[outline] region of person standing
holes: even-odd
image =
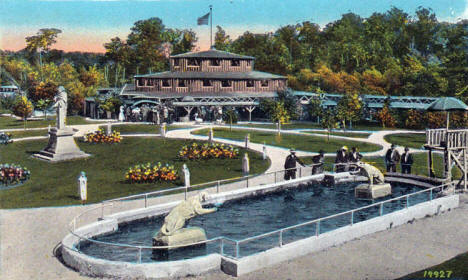
[[[361,158],[362,160],[363,155],[359,153],[356,147],[352,147],[351,153],[350,151],[348,154],[348,160],[351,165],[349,168],[349,171],[355,171],[358,169],[356,163],[360,162]]]
[[[387,150],[385,158],[387,172],[396,172],[396,166],[400,160],[400,155],[396,149],[394,144],[392,144],[390,149]]]
[[[320,150],[318,155],[312,157],[313,165],[312,171],[312,175],[319,174],[323,173],[324,157],[324,151],[322,150]]]
[[[401,158],[401,170],[403,174],[411,174],[411,169],[413,162],[413,158],[412,154],[409,153],[409,148],[407,147],[405,147],[404,152]]]
[[[284,164],[285,172],[284,179],[286,180],[295,179],[296,177],[296,162],[297,162],[303,166],[305,166],[303,162],[296,156],[296,153],[294,149],[290,149],[290,155],[287,156]]]
[[[345,172],[347,170],[348,160],[348,156],[347,152],[348,148],[345,146],[344,146],[339,150],[337,151],[335,161],[336,171],[337,173],[341,172]]]

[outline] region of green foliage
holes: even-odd
[[[230,45],[232,42],[229,35],[227,35],[225,31],[221,26],[217,26],[216,28],[217,30],[215,34],[214,43],[214,45],[215,49],[225,51],[229,51]]]
[[[18,96],[13,107],[13,113],[17,116],[21,117],[24,121],[24,127],[26,127],[26,122],[27,118],[31,115],[33,111],[33,107],[32,102],[28,100],[26,96]]]
[[[231,109],[230,109],[223,111],[223,117],[222,117],[224,122],[228,124],[236,124],[238,121],[238,116],[235,110]]]

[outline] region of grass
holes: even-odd
[[[160,133],[160,126],[158,125],[146,124],[126,124],[124,125],[118,125],[112,126],[112,129],[118,131],[122,134],[145,133],[152,133],[156,134]],[[167,131],[178,129],[181,129],[191,127],[189,126],[183,126],[169,125],[165,127]],[[105,129],[107,127],[105,126],[100,126]]]
[[[370,136],[370,133],[360,133],[342,132],[331,132],[330,135],[336,136],[340,136],[358,138],[366,138]],[[328,133],[323,131],[301,131],[304,133],[317,134],[321,134],[328,135]]]
[[[47,129],[43,129],[39,130],[28,130],[14,131],[8,132],[12,135],[11,138],[15,139],[20,138],[38,136],[48,136],[48,134]]]
[[[174,164],[177,170],[180,171],[182,164],[186,163],[191,172],[192,184],[242,176],[242,156],[246,151],[240,148],[240,156],[236,159],[231,160],[213,159],[205,161],[190,161],[186,162],[177,159],[177,153],[182,146],[194,142],[182,140],[168,140],[160,138],[124,138],[121,144],[92,144],[77,142],[82,150],[92,155],[90,158],[56,163],[51,163],[30,157],[45,147],[48,140],[26,141],[18,142],[2,147],[1,163],[15,163],[28,168],[31,172],[31,179],[23,185],[12,189],[0,191],[0,208],[16,208],[50,206],[70,205],[79,203],[77,192],[77,178],[81,170],[85,171],[88,178],[88,203],[98,202],[103,200],[183,185],[180,180],[172,183],[130,184],[126,182],[124,176],[129,167],[142,163],[155,162]],[[268,167],[270,163],[262,160],[261,154],[249,151],[251,174],[264,172]]]
[[[387,135],[384,137],[387,142],[395,144],[401,146],[408,146],[408,147],[420,149],[425,143],[426,145],[426,135],[423,133],[419,134],[415,133],[402,133],[398,134],[395,134]]]
[[[468,279],[468,252],[459,255],[449,260],[442,263],[425,269],[417,272],[412,273],[401,278],[399,278],[400,280],[421,279],[428,279],[432,278],[443,279],[443,278],[450,279]]]
[[[0,129],[24,128],[24,123],[22,120],[18,120],[12,117],[0,117]],[[38,120],[30,120],[26,122],[26,128],[31,128],[48,127],[48,125],[55,126],[56,122],[54,117],[53,119],[43,120],[44,119]],[[74,125],[85,124],[94,123],[87,121],[84,117],[80,116],[67,116],[66,121],[68,125]]]
[[[413,155],[414,163],[412,167],[412,174],[419,175],[428,176],[427,163],[427,153],[415,153]],[[442,178],[443,172],[443,160],[442,155],[437,154],[433,154],[433,164],[434,172],[436,176]],[[375,166],[384,172],[386,168],[384,161],[384,157],[364,157],[363,161],[367,162]],[[326,170],[331,171],[331,167],[334,162],[335,157],[325,157],[325,162],[327,165]],[[453,177],[458,179],[461,175],[460,170],[455,166],[452,170]],[[312,157],[302,157],[301,159],[307,164],[312,164]],[[401,167],[399,164],[397,167],[397,172],[401,171]]]
[[[231,131],[227,128],[214,128],[214,136],[217,137],[238,140],[244,140],[246,134],[250,133],[250,141],[256,143],[262,143],[264,142],[269,145],[277,146],[287,148],[294,148],[299,150],[316,152],[322,149],[326,152],[334,152],[344,145],[351,147],[357,147],[362,152],[367,152],[380,150],[381,146],[373,144],[355,141],[338,139],[332,139],[328,142],[326,137],[293,135],[283,134],[279,137],[276,133],[270,132],[252,131],[246,130],[234,129]],[[202,135],[208,135],[209,131],[208,129],[203,129],[192,132],[193,134]]]

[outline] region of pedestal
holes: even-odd
[[[392,193],[391,186],[389,183],[384,183],[382,184],[377,184],[370,186],[368,185],[370,184],[362,184],[358,185],[355,189],[355,197],[358,198],[370,199],[374,199],[386,196],[391,194]]]
[[[75,142],[73,135],[77,132],[70,128],[66,127],[63,129],[52,128],[49,132],[49,140],[48,144],[45,149],[34,155],[34,157],[54,162],[69,160],[79,158],[83,158],[91,156],[83,152],[79,148]]]
[[[191,246],[191,244],[207,240],[205,232],[202,228],[196,227],[192,227],[190,228],[183,228],[179,230],[172,235],[168,236],[157,234],[153,239],[153,246],[175,246],[182,247]]]

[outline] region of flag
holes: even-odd
[[[211,13],[207,13],[207,14],[201,17],[199,17],[197,21],[198,25],[208,25],[208,21],[210,14]]]

